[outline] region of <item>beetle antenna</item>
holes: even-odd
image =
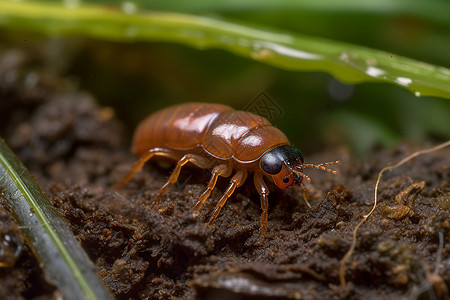
[[[297,169],[289,168],[290,170],[299,176],[300,176],[306,180],[307,182],[311,182],[311,181],[310,177],[298,170]]]
[[[304,178],[307,182],[311,182],[311,181],[310,177],[306,175],[301,172],[297,172],[299,171],[295,172],[296,174]]]
[[[326,168],[328,166],[333,165],[337,165],[341,164],[341,162],[340,160],[336,160],[338,161],[322,163],[318,164],[313,164],[311,163],[307,164],[303,164],[302,167],[307,168],[313,168],[325,171],[331,173],[335,175],[338,174],[338,171]],[[301,176],[300,173],[299,175]]]

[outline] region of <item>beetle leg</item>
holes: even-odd
[[[186,154],[178,161],[176,166],[170,176],[168,180],[160,189],[158,194],[155,199],[152,199],[151,206],[154,206],[165,193],[166,193],[170,186],[174,184],[177,180],[180,173],[181,169],[186,163],[190,162],[199,167],[200,168],[208,168],[210,163],[209,160],[199,155],[191,154]]]
[[[113,189],[117,189],[121,187],[131,180],[135,173],[139,172],[147,161],[151,159],[154,156],[160,156],[173,157],[174,155],[172,151],[162,148],[154,148],[147,151],[147,152],[140,156],[139,160],[136,162],[131,170],[120,182],[116,183],[113,187]]]
[[[264,242],[266,234],[266,229],[268,218],[268,200],[269,190],[263,179],[263,174],[259,172],[255,172],[254,177],[254,184],[260,196],[261,206],[262,211],[260,221],[260,229],[261,237],[260,246]]]
[[[226,190],[222,196],[219,200],[212,214],[209,224],[213,224],[215,220],[219,214],[221,209],[224,205],[229,197],[233,194],[235,188],[241,186],[245,181],[247,177],[247,171],[245,170],[240,170],[234,175],[230,181],[230,183]]]
[[[197,210],[200,209],[200,208],[205,201],[210,195],[216,184],[219,176],[223,176],[225,177],[229,176],[232,170],[232,168],[227,165],[223,164],[215,167],[211,172],[211,177],[209,181],[206,189],[198,199],[193,208]]]

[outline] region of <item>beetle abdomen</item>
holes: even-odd
[[[238,162],[247,163],[254,161],[267,151],[275,146],[289,143],[287,137],[279,130],[271,125],[269,121],[263,117],[244,111],[236,111],[226,105],[199,103],[187,103],[166,108],[152,114],[141,122],[135,132],[133,140],[133,152],[140,155],[153,148],[163,148],[175,150],[189,150],[200,146],[215,158],[225,160],[233,158]]]
[[[163,109],[152,114],[141,122],[135,132],[132,145],[134,154],[140,155],[153,148],[159,147],[171,149],[191,149],[203,144],[203,138],[207,129],[211,122],[224,112],[233,111],[231,107],[218,104],[191,103],[173,106]]]

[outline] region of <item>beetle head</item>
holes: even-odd
[[[278,188],[283,189],[287,189],[295,185],[301,184],[303,178],[310,183],[311,179],[303,173],[303,168],[308,167],[315,168],[335,174],[337,174],[337,171],[331,170],[326,168],[327,166],[332,165],[340,164],[340,161],[318,164],[304,164],[304,157],[300,150],[293,146],[287,145],[281,145],[265,153],[260,160],[259,166],[264,173],[272,177]]]
[[[292,186],[300,184],[305,177],[307,181],[311,181],[308,177],[302,173],[304,158],[301,152],[296,147],[288,145],[281,145],[271,150],[262,156],[260,163],[260,167],[263,172],[272,177],[276,185],[281,189],[287,189]]]

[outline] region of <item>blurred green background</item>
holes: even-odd
[[[418,97],[412,92],[397,85],[363,79],[357,84],[343,83],[321,68],[307,67],[301,72],[290,68],[288,63],[278,68],[251,56],[235,54],[242,50],[227,51],[226,47],[203,46],[197,42],[183,41],[167,36],[130,38],[108,35],[108,30],[93,32],[82,12],[77,15],[77,8],[90,7],[99,13],[95,26],[109,27],[117,21],[105,22],[104,17],[109,12],[125,15],[126,22],[139,22],[133,15],[150,13],[154,11],[175,12],[238,24],[264,31],[310,36],[312,41],[323,38],[328,39],[330,49],[334,47],[333,40],[389,52],[401,56],[439,66],[440,86],[444,96],[450,89],[450,72],[445,68],[450,66],[450,2],[445,0],[411,1],[350,0],[340,1],[208,1],[204,0],[163,2],[159,1],[22,1],[13,11],[6,8],[18,2],[0,0],[0,46],[2,50],[12,47],[33,47],[44,49],[50,71],[73,79],[79,88],[93,93],[102,105],[113,107],[120,119],[124,120],[130,134],[138,122],[152,111],[171,104],[193,101],[224,103],[241,110],[264,90],[282,110],[282,116],[271,121],[288,135],[293,143],[306,153],[323,150],[329,147],[348,147],[356,154],[366,154],[375,147],[393,147],[401,142],[417,143],[436,142],[450,138],[450,100],[438,97]],[[77,25],[66,31],[57,29],[63,25],[56,17],[39,17],[42,11],[52,13],[48,7],[61,7],[74,15],[70,22]],[[194,40],[198,38],[192,33],[186,38]],[[27,4],[37,5],[27,12]],[[221,30],[214,23],[212,32]],[[24,18],[29,18],[29,22],[23,22]]]

